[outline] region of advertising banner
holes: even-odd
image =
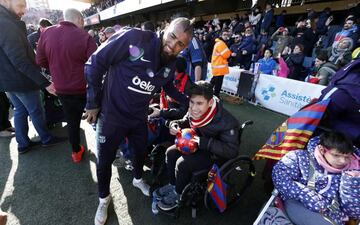
[[[225,75],[223,81],[222,90],[223,90],[232,94],[237,94],[238,84],[239,84],[240,74],[242,70],[237,67],[230,67],[229,70],[230,70],[229,74]]]
[[[84,19],[84,26],[88,26],[98,24],[100,23],[100,19],[99,14],[94,14],[96,15],[93,15]]]
[[[299,81],[263,74],[261,74],[256,87],[255,92],[256,101],[264,107],[283,114],[290,115],[294,114],[296,112],[301,108],[309,103],[313,98],[317,98],[321,95],[321,91],[325,88],[325,86]]]
[[[116,13],[117,7],[115,7],[118,5],[116,5],[114,6],[113,6],[104,10],[99,13],[101,21],[113,18],[113,17],[117,16],[117,11]],[[120,4],[119,2],[118,4]]]
[[[113,6],[100,12],[100,16],[101,20],[105,20],[110,19],[114,17],[122,15],[136,11],[150,7],[162,4],[162,0],[141,0],[137,1],[133,0],[134,1],[124,1],[120,2]]]
[[[238,85],[240,77],[240,73],[244,70],[237,67],[229,67],[229,74],[225,75],[223,81],[222,90],[228,92],[232,94],[236,94],[237,93]],[[206,80],[210,82],[210,81],[212,77],[211,68],[211,64],[209,63],[208,65],[207,78]]]

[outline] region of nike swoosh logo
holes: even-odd
[[[146,62],[150,62],[148,63],[152,62],[146,59],[143,58],[145,57],[141,57],[140,60]]]

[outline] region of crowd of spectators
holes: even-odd
[[[41,18],[46,18],[53,23],[56,24],[63,20],[63,18],[62,11],[60,10],[40,9],[30,8],[22,18],[22,19],[27,25],[28,30],[28,34],[34,32],[37,28],[36,23],[37,25],[40,19]]]
[[[120,2],[125,1],[123,0],[105,0],[97,3],[92,4],[90,7],[90,8],[83,10],[82,13],[85,16],[83,17],[88,17],[95,14],[100,12],[101,11],[111,7],[115,5]]]
[[[283,9],[279,15],[274,15],[274,10],[272,4],[267,4],[264,10],[256,4],[251,11],[240,16],[237,14],[227,20],[222,20],[216,15],[209,21],[198,21],[196,25],[195,36],[200,43],[206,55],[207,61],[210,62],[216,38],[222,38],[220,34],[225,30],[228,34],[223,37],[225,43],[232,53],[229,59],[229,66],[238,66],[244,69],[253,71],[260,74],[268,74],[303,81],[325,85],[331,80],[331,76],[339,69],[358,56],[351,53],[359,47],[360,31],[358,27],[359,17],[359,5],[354,8],[343,18],[333,18],[336,16],[328,7],[320,12],[308,9],[296,20],[295,24],[286,23],[287,11]],[[99,45],[107,39],[104,32],[105,26],[97,30],[90,31]],[[154,24],[155,30],[158,34],[170,23],[167,19]],[[115,2],[104,1],[99,4],[110,4]],[[334,21],[342,21],[342,24],[333,24]],[[98,8],[102,5],[92,6]],[[136,25],[139,29],[141,24]]]
[[[286,10],[275,16],[271,4],[267,4],[264,11],[258,6],[254,6],[251,12],[242,16],[237,15],[227,20],[221,20],[215,15],[213,19],[198,27],[195,32],[195,36],[201,41],[209,63],[216,38],[219,38],[223,30],[227,30],[230,34],[228,39],[225,37],[224,41],[232,52],[229,62],[229,66],[239,66],[247,70],[253,70],[259,68],[256,72],[260,74],[267,74],[284,77],[292,79],[325,85],[331,80],[331,76],[340,68],[349,63],[353,57],[359,57],[352,52],[359,47],[359,37],[360,31],[358,27],[358,23],[359,19],[358,10],[350,10],[348,15],[342,19],[343,24],[337,25],[332,24],[334,17],[330,8],[326,8],[320,12],[309,10],[297,19],[295,25],[285,23]]]
[[[336,71],[348,64],[353,59],[359,57],[359,32],[358,25],[360,9],[349,13],[341,26],[332,25],[333,16],[329,7],[318,13],[310,10],[296,21],[295,26],[291,26],[285,22],[286,11],[282,11],[280,15],[274,15],[272,4],[267,4],[264,11],[258,6],[253,7],[250,13],[241,16],[234,16],[228,21],[221,21],[217,15],[211,20],[199,25],[196,29],[194,37],[192,37],[192,22],[185,18],[181,18],[181,23],[172,22],[173,26],[169,26],[169,21],[164,21],[158,24],[157,29],[149,22],[143,23],[141,29],[159,32],[158,37],[153,33],[133,29],[125,41],[143,38],[136,35],[149,35],[155,42],[170,43],[175,39],[182,39],[175,43],[175,51],[169,46],[165,46],[163,50],[169,58],[164,60],[171,59],[191,43],[195,43],[194,38],[198,40],[195,45],[197,50],[200,46],[206,55],[206,60],[212,64],[213,79],[215,96],[219,96],[223,76],[229,73],[227,62],[232,66],[238,66],[247,70],[252,70],[256,73],[283,77],[303,81],[327,85]],[[116,83],[124,83],[128,81],[123,78],[134,80],[140,77],[120,76],[116,69],[112,70],[115,63],[108,63],[108,59],[115,60],[126,54],[128,50],[114,51],[113,47],[121,46],[125,38],[115,33],[121,28],[118,26],[102,28],[98,31],[89,30],[87,35],[82,29],[84,24],[81,13],[73,9],[69,9],[64,15],[65,20],[59,25],[44,29],[39,28],[38,42],[34,40],[32,46],[37,48],[36,63],[44,67],[49,67],[53,79],[51,83],[42,76],[39,68],[35,67],[33,55],[27,59],[34,68],[31,78],[37,76],[36,84],[33,80],[34,90],[36,85],[45,89],[50,93],[56,93],[61,101],[63,106],[69,128],[69,138],[72,145],[72,158],[75,163],[79,163],[85,150],[83,146],[79,145],[80,139],[78,135],[79,126],[85,103],[85,88],[87,84],[93,85],[90,96],[100,95],[101,91],[98,88],[106,71],[121,79]],[[12,87],[6,85],[2,89],[7,92],[15,108],[15,121],[19,154],[23,154],[35,146],[49,147],[62,142],[67,139],[55,137],[49,134],[42,117],[42,107],[39,101],[39,91],[26,90],[32,85],[28,77],[22,78],[16,71],[9,74],[16,74],[15,78],[22,82],[14,82]],[[123,130],[123,126],[103,123],[105,113],[102,114],[98,124],[98,147],[107,151],[99,150],[98,159],[98,174],[100,189],[100,202],[95,219],[95,224],[104,224],[107,217],[107,208],[111,200],[109,191],[111,164],[115,157],[115,152],[121,140],[129,135],[133,135],[129,131],[135,123],[130,122],[129,127]],[[74,46],[78,42],[73,42],[74,34],[79,35],[75,39],[84,44],[90,41],[91,47],[87,46],[88,52],[82,58],[78,64],[78,83],[68,83],[61,74],[69,74],[67,66],[76,63],[77,58],[63,58],[64,54],[59,50],[55,59],[46,52],[59,47],[58,39],[62,41],[60,45],[63,51],[71,51],[77,56]],[[142,179],[143,157],[145,153],[136,150],[133,185],[141,190],[144,195],[149,196],[149,187]],[[215,116],[218,98],[213,98],[210,85],[209,97],[206,101],[208,107],[201,110],[202,114],[197,116],[198,112],[194,111],[190,122],[196,124],[201,119],[205,127],[210,121],[202,120]],[[27,136],[28,124],[24,103],[28,109],[31,106],[39,108],[29,114],[37,130],[42,129],[41,143],[32,142]],[[154,59],[148,60],[144,59],[140,50],[130,46],[136,58],[125,59],[116,65],[119,68],[132,68],[129,74],[133,74],[132,70],[136,69],[134,61],[140,58],[147,63],[155,62],[155,58],[164,55],[153,55]],[[141,149],[147,137],[147,132],[142,133],[147,127],[142,117],[146,114],[141,111],[132,121],[136,122],[141,121],[139,132],[141,137],[130,136],[134,143],[140,144],[133,149]],[[139,88],[143,88],[134,92],[151,95],[154,88],[158,89],[162,86],[171,93],[171,88],[175,88],[165,67],[163,74],[165,79],[149,92],[144,91],[142,80]],[[94,105],[87,109],[86,114],[89,123],[94,123],[100,108],[98,100],[91,99],[90,104]],[[142,105],[146,112],[149,99],[147,95],[146,98],[135,98],[139,103],[133,105],[129,104],[118,104],[129,108],[127,112],[133,112],[132,107]],[[111,130],[115,135],[116,129],[123,133],[112,140],[108,139],[106,144],[113,141],[110,146],[112,152],[108,153],[105,143],[105,136],[107,130]],[[21,45],[26,47],[26,52],[33,52],[28,44],[24,34],[17,31],[7,34],[11,37],[21,37]],[[117,3],[118,1],[108,0],[92,6],[98,11]],[[111,84],[103,90],[118,94],[117,90],[126,90],[125,95],[132,96],[126,92],[132,89],[114,89]],[[179,96],[173,95],[175,99],[183,105],[187,105],[185,96],[176,92]],[[112,117],[112,110],[105,110],[107,118],[118,122],[118,117]],[[71,118],[74,108],[71,104],[77,105],[78,109],[77,118]],[[210,146],[209,138],[204,135],[199,144],[209,142],[203,146]],[[232,126],[229,135],[235,140],[238,136]],[[113,107],[114,102],[106,103],[101,106],[106,109]],[[181,191],[175,190],[176,199],[172,201],[175,205]],[[31,95],[31,101],[21,100],[25,95]],[[155,73],[146,71],[145,76],[153,77]],[[98,46],[103,45],[95,54],[91,55],[96,49],[95,42]],[[122,117],[129,120],[121,111],[115,112]],[[352,153],[354,149],[350,148],[346,152],[338,151],[345,154]],[[25,94],[16,91],[20,84]],[[85,67],[86,75],[82,70],[89,56],[91,57]],[[65,35],[69,38],[67,42],[58,36]],[[331,153],[324,151],[318,153],[324,156]],[[166,26],[169,31],[163,35],[162,31]],[[62,68],[63,72],[56,66],[63,64]],[[338,73],[333,80],[340,79]],[[12,128],[9,123],[4,129]],[[74,75],[68,78],[74,82]],[[30,27],[28,32],[36,32]],[[16,67],[6,67],[7,71]],[[359,177],[358,173],[349,176]],[[117,57],[111,57],[115,51]],[[184,36],[180,31],[180,27],[184,32]],[[62,32],[65,28],[70,32]],[[75,99],[76,95],[82,99]],[[105,62],[108,68],[104,69]],[[275,27],[271,25],[276,21]],[[153,49],[151,45],[148,52]],[[110,138],[117,136],[112,134]],[[96,40],[90,39],[89,35]],[[4,219],[5,215],[0,214]],[[65,87],[70,89],[60,89]]]

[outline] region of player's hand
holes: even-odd
[[[171,122],[169,128],[170,133],[171,135],[175,135],[180,132],[181,129],[180,128],[178,124],[178,123],[175,122]]]
[[[86,111],[84,115],[84,118],[86,118],[87,122],[91,124],[96,122],[98,114],[100,110],[100,108],[95,108],[97,109],[86,109]]]
[[[153,112],[149,115],[148,114],[149,118],[153,118],[161,116],[160,115],[160,109],[156,108],[157,107],[152,107]]]
[[[200,142],[200,137],[196,135],[192,138],[193,140],[193,141],[197,143],[198,146]]]
[[[46,90],[51,94],[56,96],[57,95],[56,92],[53,82],[52,84],[52,81],[50,85],[46,87]]]

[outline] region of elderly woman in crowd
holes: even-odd
[[[329,61],[336,65],[340,67],[344,66],[350,62],[351,62],[352,57],[351,56],[352,53],[351,50],[353,46],[353,40],[350,38],[346,37],[337,42],[335,42],[332,47],[329,47],[328,49],[328,53]]]

